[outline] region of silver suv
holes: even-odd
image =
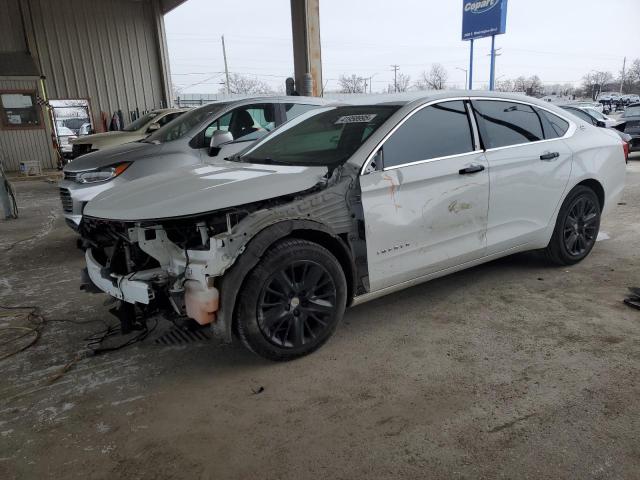
[[[142,140],[113,147],[84,155],[65,166],[59,188],[60,196],[66,222],[72,229],[78,230],[85,204],[97,195],[118,185],[159,172],[184,166],[210,162],[216,158],[224,158],[238,152],[280,125],[305,112],[331,103],[316,97],[277,97],[253,98],[234,101],[216,102],[200,107],[183,114]]]

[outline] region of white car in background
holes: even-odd
[[[72,153],[72,141],[77,138],[77,136],[74,131],[67,127],[61,125],[57,125],[56,130],[58,141],[59,146],[62,153],[65,157]]]
[[[83,155],[87,153],[136,141],[142,140],[172,120],[178,117],[189,109],[162,109],[152,111],[140,117],[126,126],[123,130],[84,135],[70,142],[72,146],[73,154],[73,158]]]
[[[590,107],[583,107],[582,109],[584,110],[601,122],[603,122],[605,127],[613,127],[621,122],[614,118],[610,117],[606,115],[594,108]]]
[[[578,101],[574,102],[570,102],[565,105],[574,107],[583,108],[592,108],[596,110],[601,113],[603,112],[603,104],[598,102]]]
[[[615,133],[589,124],[555,106],[526,96],[474,91],[363,97],[349,104],[326,106],[304,113],[227,161],[156,174],[105,191],[87,204],[80,230],[86,241],[86,288],[102,290],[120,301],[115,314],[124,322],[136,322],[158,312],[177,321],[191,318],[228,342],[234,332],[251,351],[272,360],[287,360],[311,353],[332,336],[346,308],[441,276],[517,252],[544,249],[549,259],[559,265],[572,265],[584,259],[595,245],[602,216],[614,208],[624,189],[625,163],[622,139]]]

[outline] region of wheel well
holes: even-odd
[[[302,230],[293,230],[289,236],[291,238],[295,238],[307,240],[319,244],[331,252],[339,262],[343,270],[347,284],[347,304],[349,305],[354,296],[355,288],[355,274],[353,262],[348,252],[349,252],[346,242],[327,233],[322,231],[301,229]]]
[[[605,201],[605,197],[604,190],[601,184],[597,180],[593,179],[588,179],[579,183],[578,185],[582,185],[587,187],[594,191],[599,200],[601,212],[603,210]]]

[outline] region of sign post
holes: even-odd
[[[474,40],[473,37],[470,41],[470,53],[469,74],[469,80],[468,89],[471,90],[473,89],[473,64],[474,44]]]
[[[469,89],[472,89],[473,47],[474,39],[492,36],[491,57],[490,90],[494,90],[495,84],[495,35],[504,34],[506,29],[507,0],[463,0],[462,41],[470,40],[471,44],[469,84]]]

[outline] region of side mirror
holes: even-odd
[[[226,131],[219,130],[215,130],[211,138],[209,148],[209,156],[215,156],[219,153],[221,145],[225,143],[231,142],[234,140],[233,136],[230,132]]]
[[[159,129],[160,128],[160,124],[156,122],[150,124],[147,130],[147,133],[151,133]]]
[[[602,127],[602,128],[606,127],[606,125],[604,121],[598,120],[597,119],[596,126],[598,127]]]

